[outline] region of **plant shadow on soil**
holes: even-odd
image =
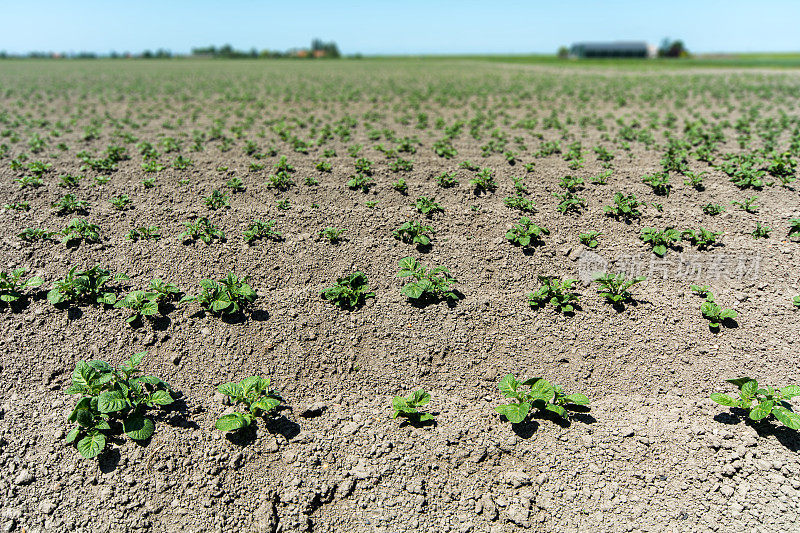
[[[548,411],[538,411],[532,415],[532,417],[520,423],[512,424],[512,431],[521,438],[526,439],[530,439],[536,432],[540,424],[539,420],[552,422],[562,428],[566,428],[570,427],[573,421],[580,422],[586,424],[592,424],[597,421],[589,412],[589,407],[585,406],[574,406],[570,408],[571,413],[569,419],[563,418],[555,414]]]
[[[456,298],[439,298],[432,296],[427,296],[418,298],[415,300],[410,300],[411,305],[416,308],[425,308],[431,305],[437,304],[443,301],[445,301],[448,307],[452,309],[456,307],[457,303],[465,298],[465,295],[460,291],[455,288],[452,292],[456,294]]]
[[[722,321],[722,326],[727,329],[739,328],[738,322],[732,318],[727,318]],[[708,327],[715,333],[721,329],[719,327],[715,328],[711,328],[711,326]]]
[[[421,422],[418,418],[403,417],[399,427],[402,428],[410,426],[419,429],[427,427],[431,427],[432,428],[438,426],[437,420],[433,419],[429,419]],[[430,414],[434,416],[438,416],[440,414],[437,412],[431,412]]]
[[[773,436],[787,449],[793,452],[800,452],[800,433],[787,427],[770,422],[766,420],[754,421],[749,418],[749,413],[745,409],[737,408],[731,408],[730,412],[723,412],[714,416],[714,420],[720,423],[728,425],[737,425],[743,422],[754,429],[760,437],[768,437]]]
[[[238,431],[228,432],[225,435],[226,440],[233,444],[244,447],[249,445],[256,441],[258,424],[263,424],[265,429],[271,434],[281,434],[288,442],[300,433],[300,425],[282,415],[266,419],[259,419],[255,420],[248,426]]]
[[[251,319],[259,322],[268,320],[270,316],[267,310],[261,309],[250,309],[246,315],[242,310],[234,313],[220,315],[219,319],[225,323],[231,325],[247,323],[248,317]],[[217,316],[205,310],[202,309],[189,316],[192,318],[204,318],[209,315]]]

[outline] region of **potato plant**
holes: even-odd
[[[516,379],[513,374],[507,374],[497,385],[504,398],[515,400],[511,403],[496,406],[495,411],[514,424],[522,423],[529,415],[532,408],[554,414],[562,418],[569,418],[569,410],[589,405],[589,400],[585,395],[578,393],[566,395],[560,387],[553,385],[543,378],[537,377],[528,379],[521,382]]]
[[[186,295],[179,301],[179,305],[194,302],[198,303],[203,309],[217,315],[231,315],[240,312],[257,298],[257,293],[246,283],[247,278],[240,279],[236,274],[229,272],[226,276],[218,281],[210,279],[204,279],[200,281],[201,292],[197,295]]]
[[[422,302],[428,300],[446,300],[452,302],[460,299],[459,293],[452,289],[451,285],[457,281],[445,266],[427,267],[412,257],[407,257],[400,260],[400,271],[397,275],[398,278],[412,278],[412,281],[403,286],[401,292],[410,299]]]
[[[600,287],[597,292],[610,303],[614,305],[621,305],[626,302],[632,300],[632,295],[629,290],[633,286],[646,280],[646,276],[637,276],[626,280],[625,273],[619,273],[615,275],[608,273],[596,275],[594,280]]]
[[[544,243],[541,237],[550,233],[548,229],[539,226],[534,223],[528,217],[522,217],[517,224],[516,224],[506,233],[505,238],[513,244],[522,247],[528,247]]]
[[[96,265],[80,272],[75,265],[71,268],[63,280],[56,281],[53,287],[47,294],[48,301],[54,305],[65,303],[77,304],[82,302],[108,305],[115,305],[117,298],[115,290],[108,287],[109,283],[130,279],[125,273],[114,273],[98,265]]]
[[[398,416],[405,418],[413,425],[419,425],[430,422],[434,420],[434,415],[420,410],[420,408],[426,405],[430,402],[431,398],[430,394],[422,389],[420,389],[407,396],[395,396],[392,401],[393,413],[393,418],[398,418]]]
[[[69,394],[78,394],[80,398],[68,418],[69,422],[76,424],[66,436],[66,444],[74,444],[81,455],[86,458],[96,457],[105,449],[108,435],[116,432],[111,423],[121,423],[123,432],[133,440],[141,441],[149,439],[154,432],[155,425],[147,410],[172,404],[171,387],[162,380],[154,376],[142,375],[139,366],[147,352],[139,352],[117,367],[100,360],[78,362],[72,376],[72,385],[65,391]]]
[[[432,227],[422,224],[422,221],[406,221],[395,230],[392,235],[397,239],[405,243],[410,243],[422,248],[431,245],[431,239]]]
[[[539,308],[544,306],[549,303],[555,307],[559,312],[566,313],[573,313],[579,298],[577,293],[573,292],[574,284],[579,280],[573,279],[560,280],[555,276],[546,276],[538,275],[538,279],[541,284],[540,288],[535,291],[528,294],[528,300],[531,307]]]
[[[800,386],[790,385],[777,390],[772,387],[759,387],[757,381],[749,376],[725,380],[739,389],[739,397],[735,398],[723,393],[712,393],[710,399],[719,404],[725,406],[747,410],[749,419],[755,421],[766,420],[773,416],[786,427],[796,430],[800,429],[800,415],[794,412],[788,400],[800,395]]]
[[[250,376],[239,382],[229,382],[219,385],[217,389],[221,393],[229,397],[234,405],[243,404],[245,412],[235,412],[224,415],[217,419],[215,426],[218,430],[227,432],[236,431],[250,426],[255,419],[272,416],[283,401],[281,397],[276,391],[270,389],[270,379],[257,376]]]
[[[366,276],[363,272],[357,271],[345,276],[337,278],[337,283],[325,289],[321,293],[322,298],[329,301],[341,309],[347,309],[351,310],[362,306],[367,298],[375,298],[375,293],[369,290],[368,280]]]
[[[28,297],[24,292],[26,289],[39,287],[43,284],[43,280],[36,276],[29,277],[23,281],[23,275],[27,272],[27,268],[18,268],[10,272],[0,272],[0,302],[8,305]]]

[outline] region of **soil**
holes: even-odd
[[[659,169],[665,139],[659,127],[652,150],[635,141],[629,154],[604,140],[604,130],[568,125],[568,136],[583,141],[585,167],[572,171],[561,155],[533,158],[541,140],[560,140],[562,133],[540,125],[553,109],[561,117],[604,116],[613,135],[616,119],[674,112],[682,122],[729,111],[710,88],[731,82],[735,108],[726,118],[732,123],[747,105],[766,100],[765,117],[787,110],[796,124],[797,74],[706,72],[685,77],[641,72],[628,76],[643,93],[669,81],[699,90],[692,101],[663,97],[619,107],[600,90],[588,108],[530,95],[495,117],[498,128],[525,139],[519,162],[511,167],[502,155],[480,156],[491,129],[477,141],[467,127],[455,140],[456,158],[438,158],[430,146],[443,135],[434,118],[472,117],[473,108],[423,100],[431,125],[423,131],[396,121],[408,109],[402,97],[369,103],[373,77],[355,102],[316,101],[302,91],[289,103],[267,89],[254,100],[224,100],[226,75],[240,83],[252,75],[218,62],[215,70],[183,65],[154,89],[133,84],[150,80],[146,67],[135,65],[104,92],[81,98],[83,87],[114,79],[94,71],[75,81],[66,69],[15,77],[0,107],[7,118],[28,111],[48,125],[1,124],[22,136],[0,163],[0,201],[30,201],[30,211],[2,210],[0,270],[26,267],[46,281],[20,308],[4,309],[0,326],[0,483],[3,531],[321,531],[454,531],[458,532],[563,531],[797,531],[800,527],[800,438],[773,419],[758,424],[707,399],[712,392],[734,392],[723,380],[746,374],[777,387],[800,381],[797,345],[800,317],[790,298],[799,293],[800,246],[786,237],[788,222],[800,209],[795,186],[742,192],[720,171],[692,158],[692,170],[707,171],[705,191],[697,191],[672,172],[670,196],[657,196],[640,178]],[[169,382],[179,399],[156,416],[156,433],[142,444],[121,436],[98,459],[86,460],[64,442],[76,397],[64,393],[77,361],[99,359],[115,363],[145,349],[144,370]],[[202,278],[220,278],[230,271],[246,277],[259,296],[247,313],[226,321],[189,304],[131,328],[125,310],[86,304],[57,309],[44,295],[74,264],[81,268],[98,264],[129,275],[119,294],[144,287],[158,276],[193,294]],[[529,307],[526,294],[539,287],[539,274],[586,280],[582,267],[592,257],[577,236],[592,229],[602,232],[596,254],[619,270],[626,256],[635,256],[648,280],[632,289],[635,301],[618,310],[601,299],[594,284],[579,281],[580,307],[573,315]],[[541,416],[512,426],[492,409],[503,402],[496,383],[509,372],[519,377],[540,376],[591,399],[590,409],[564,422]],[[215,419],[230,410],[216,386],[254,374],[270,377],[287,408],[235,436],[214,430]],[[177,137],[194,167],[145,174],[135,143],[120,143],[108,118],[97,140],[81,140],[86,124],[106,114],[139,122],[132,135],[155,144],[164,136]],[[398,261],[407,256],[449,268],[464,299],[416,307],[400,291]],[[58,215],[50,205],[69,191],[89,203],[87,219],[101,227],[101,243],[69,247],[54,240],[28,244],[15,237],[25,227],[61,229],[73,215]],[[297,154],[269,128],[283,116],[332,122],[346,115],[358,118],[351,137]],[[691,246],[669,250],[661,264],[639,237],[642,227],[724,231],[720,246],[701,253]],[[369,124],[419,138],[413,171],[394,173],[375,145],[362,122],[366,112],[382,113]],[[355,311],[340,310],[318,296],[321,290],[355,269],[364,272],[377,296]],[[411,205],[418,196],[435,197],[445,210],[428,221],[436,233],[429,251],[393,239],[391,232],[407,219],[423,219]],[[469,83],[480,76],[511,87],[508,75],[567,84],[567,75],[528,67],[468,64],[468,75],[447,64],[447,79]],[[353,86],[358,71],[401,86],[418,72],[365,64],[310,72],[308,85]],[[242,121],[236,109],[259,116],[228,152],[209,140],[201,152],[189,151],[192,133],[227,115],[227,128]],[[285,193],[268,186],[277,154],[260,160],[266,168],[251,172],[243,140],[277,148],[295,168],[295,186]],[[430,391],[436,424],[417,428],[392,417],[391,398],[420,388]],[[131,156],[100,186],[74,155],[82,148],[99,154],[111,143],[124,144]],[[709,284],[717,302],[738,312],[735,326],[711,332],[690,284]],[[19,188],[8,162],[22,152],[54,164],[39,188]],[[523,214],[550,230],[542,245],[526,251],[510,244],[503,235]],[[579,215],[557,212],[559,180],[567,174],[584,177],[587,206]],[[354,167],[346,149],[356,143],[376,165],[369,193],[344,186]],[[182,243],[183,222],[208,216],[228,237],[222,244]],[[602,213],[618,190],[648,202],[641,218],[625,224]],[[252,219],[275,219],[284,240],[244,243],[241,233]],[[463,159],[496,171],[497,191],[476,195]],[[527,215],[504,206],[503,199],[515,193],[511,176],[523,178],[537,212]],[[590,183],[603,169],[591,149],[600,143],[616,151],[607,186]],[[691,255],[730,262],[725,272],[677,270]],[[619,82],[605,72],[583,73],[580,84],[597,84],[611,95]],[[126,238],[131,227],[159,225],[161,240],[132,242]],[[212,211],[202,203],[215,187],[230,194],[230,208]],[[532,133],[511,126],[534,106],[540,123]],[[330,244],[317,236],[327,225],[346,229],[342,243]],[[26,143],[34,131],[50,140],[43,154],[31,155]],[[755,216],[728,204],[755,194],[760,208]],[[20,96],[32,76],[52,100]],[[445,171],[457,171],[459,186],[442,190],[434,178]],[[330,174],[315,170],[324,148],[336,149]],[[86,174],[74,191],[58,186],[59,174]],[[489,95],[485,110],[504,111],[505,92]],[[741,152],[732,127],[718,153]],[[750,236],[757,220],[775,229],[765,241]],[[108,200],[125,193],[134,208],[117,212]],[[711,202],[727,206],[722,216],[704,215],[699,206]],[[190,75],[214,78],[216,87],[192,88]],[[247,189],[233,194],[223,184],[238,175]],[[419,67],[420,88],[439,70]],[[405,196],[391,187],[399,176],[409,184]],[[254,80],[283,72],[270,63]],[[194,104],[182,109],[180,94],[193,95]],[[291,201],[288,211],[275,207],[279,198]],[[156,186],[145,189],[141,180],[153,175]],[[46,86],[63,79],[65,93]],[[764,97],[758,82],[776,91]],[[186,84],[173,96],[172,82]],[[160,156],[167,165],[178,154]]]

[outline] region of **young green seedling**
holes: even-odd
[[[691,285],[690,288],[696,295],[701,297],[705,299],[710,292],[710,287],[706,285],[701,286],[697,285]]]
[[[757,213],[760,207],[754,203],[758,200],[758,196],[752,196],[740,202],[738,201],[732,201],[731,204],[741,207],[745,211],[752,214]]]
[[[762,238],[765,239],[769,238],[772,228],[766,225],[762,225],[760,221],[757,221],[755,230],[752,233],[753,238],[756,239]]]
[[[258,239],[269,239],[274,241],[278,241],[282,240],[282,235],[273,229],[277,221],[275,220],[262,221],[255,218],[243,233],[244,242],[251,243]]]
[[[788,238],[791,239],[796,238],[800,238],[800,218],[795,219],[790,219],[790,228],[788,234]]]
[[[539,226],[534,223],[527,217],[522,217],[517,225],[516,223],[506,234],[505,238],[513,244],[523,247],[534,246],[542,243],[542,235],[547,235],[551,232],[547,229]]]
[[[425,247],[431,244],[431,240],[429,234],[433,229],[429,226],[424,225],[419,221],[406,221],[393,232],[393,236],[403,242],[415,244],[419,247]]]
[[[159,240],[161,236],[160,229],[158,226],[141,226],[143,227],[132,228],[127,237],[128,239],[134,242],[141,240]]]
[[[609,273],[599,274],[595,277],[594,281],[600,285],[599,294],[614,305],[620,305],[627,301],[631,300],[632,296],[628,289],[634,285],[642,282],[646,280],[646,276],[638,276],[627,280],[624,273],[613,275]]]
[[[47,298],[50,303],[57,305],[65,302],[72,303],[85,302],[109,305],[114,305],[117,300],[115,292],[107,287],[109,282],[126,280],[130,278],[124,273],[113,274],[108,270],[97,265],[83,271],[77,271],[77,267],[72,267],[63,280],[56,281],[53,287],[48,293]]]
[[[444,188],[449,188],[457,186],[459,183],[456,177],[456,172],[445,172],[437,176],[436,180],[439,187]]]
[[[342,235],[346,230],[333,227],[328,227],[320,231],[319,236],[322,239],[327,240],[330,244],[335,244],[339,243],[342,239]]]
[[[725,380],[739,388],[739,399],[720,393],[712,393],[710,399],[723,406],[739,408],[749,411],[749,418],[754,421],[766,419],[772,416],[788,428],[796,430],[800,429],[800,415],[793,412],[791,404],[787,401],[796,396],[800,396],[800,386],[790,385],[777,390],[771,387],[759,388],[756,380],[748,377],[742,377]]]
[[[27,272],[27,268],[17,268],[10,273],[4,272],[0,272],[0,301],[9,304],[21,300],[27,296],[22,292],[26,289],[40,287],[44,281],[38,277],[31,277],[22,282],[22,276]]]
[[[224,193],[218,189],[213,189],[211,195],[205,198],[204,202],[206,206],[213,210],[229,207],[229,197]]]
[[[88,242],[99,242],[100,238],[99,233],[99,226],[95,224],[90,223],[84,219],[75,218],[70,221],[64,229],[59,233],[62,237],[62,243],[67,244],[83,241]]]
[[[498,383],[498,387],[505,398],[514,400],[516,402],[495,407],[495,411],[506,418],[510,422],[515,424],[522,423],[528,416],[532,407],[542,411],[553,413],[563,418],[570,418],[567,409],[573,409],[577,406],[585,406],[589,404],[589,400],[585,395],[577,393],[568,395],[564,394],[561,388],[553,385],[543,378],[536,377],[520,382],[512,374],[508,374]],[[520,387],[527,387],[529,390],[524,390]]]
[[[124,308],[130,310],[133,314],[126,319],[130,325],[141,320],[145,316],[154,316],[158,311],[158,304],[156,300],[156,293],[137,290],[133,291],[117,301],[114,305],[115,308]]]
[[[735,310],[723,308],[715,302],[713,293],[705,289],[705,302],[699,307],[704,318],[708,320],[710,329],[717,329],[728,320],[733,320],[738,316]],[[696,291],[694,286],[692,287],[696,294],[701,295],[702,290],[707,287],[698,287]]]
[[[400,271],[396,276],[400,278],[411,277],[414,281],[405,284],[400,292],[412,300],[422,301],[429,299],[454,301],[460,299],[460,295],[449,286],[458,281],[452,276],[447,268],[442,266],[430,268],[418,262],[412,257],[407,257],[400,260]]]
[[[444,212],[443,208],[433,199],[426,197],[419,197],[413,205],[419,212],[429,217],[430,218],[434,213],[439,212]]]
[[[367,298],[375,298],[375,293],[369,290],[368,280],[365,274],[359,271],[356,271],[346,276],[338,278],[336,284],[323,290],[321,296],[338,307],[344,309],[355,309],[363,305]]]
[[[536,211],[534,201],[526,198],[520,194],[515,195],[517,196],[512,196],[504,198],[504,203],[507,207],[525,212],[532,213]]]
[[[179,295],[180,295],[181,291],[177,286],[170,282],[165,282],[159,278],[154,278],[149,284],[148,289],[150,293],[154,294],[153,299],[158,303],[164,303],[176,300]]]
[[[701,227],[697,230],[684,230],[681,234],[682,240],[687,240],[697,247],[700,250],[707,249],[718,243],[716,242],[722,234],[722,232],[714,232]]]
[[[642,241],[651,245],[654,254],[662,258],[667,253],[667,248],[672,246],[675,242],[679,241],[681,235],[679,231],[673,228],[667,228],[662,231],[660,231],[654,228],[643,228],[640,237]]]
[[[613,200],[615,205],[609,206],[604,206],[604,211],[608,216],[612,216],[616,218],[621,218],[627,221],[628,220],[641,217],[640,207],[643,207],[643,203],[639,202],[633,194],[625,196],[620,192],[615,193]]]
[[[200,217],[196,223],[187,222],[183,223],[186,229],[183,233],[179,234],[178,238],[186,242],[192,242],[199,239],[207,245],[215,240],[224,241],[226,236],[223,231],[211,223],[207,217]]]
[[[475,189],[476,193],[484,193],[493,191],[498,187],[494,179],[494,172],[488,168],[483,168],[474,178],[470,180],[471,184],[475,185]]]
[[[580,242],[586,246],[591,249],[596,248],[599,244],[598,238],[602,233],[598,231],[588,231],[590,232],[580,234],[579,237]]]
[[[549,303],[555,306],[558,311],[564,313],[573,313],[580,296],[572,291],[575,283],[579,280],[573,279],[567,279],[562,282],[555,276],[544,276],[538,275],[538,280],[543,285],[536,291],[528,294],[529,304],[533,307],[542,307]]]
[[[725,209],[722,205],[709,203],[702,206],[702,210],[705,214],[713,216],[723,213]]]
[[[420,425],[430,421],[434,420],[433,414],[419,411],[419,408],[429,403],[431,398],[430,394],[422,389],[419,389],[407,397],[401,396],[395,396],[392,401],[392,406],[394,410],[393,418],[401,416],[409,420],[412,425]]]
[[[186,295],[180,300],[179,305],[192,302],[196,302],[207,311],[219,315],[231,315],[241,311],[256,299],[257,293],[246,283],[247,278],[240,279],[236,274],[230,272],[218,282],[211,279],[204,279],[199,282],[203,292],[196,296]]]
[[[243,404],[247,410],[243,413],[236,412],[225,415],[216,420],[215,427],[221,431],[236,431],[249,426],[256,418],[272,416],[283,400],[276,391],[270,390],[270,379],[257,376],[251,376],[238,383],[234,382],[225,383],[218,386],[218,391],[229,397],[234,405]]]

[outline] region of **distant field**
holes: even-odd
[[[797,53],[767,53],[702,55],[689,59],[584,59],[563,59],[549,55],[475,55],[451,56],[447,59],[465,59],[495,62],[531,64],[538,65],[567,66],[627,67],[640,68],[682,68],[691,67],[704,68],[708,67],[739,68],[755,67],[766,68],[800,68],[800,52]],[[425,59],[444,58],[441,56],[426,56]]]

